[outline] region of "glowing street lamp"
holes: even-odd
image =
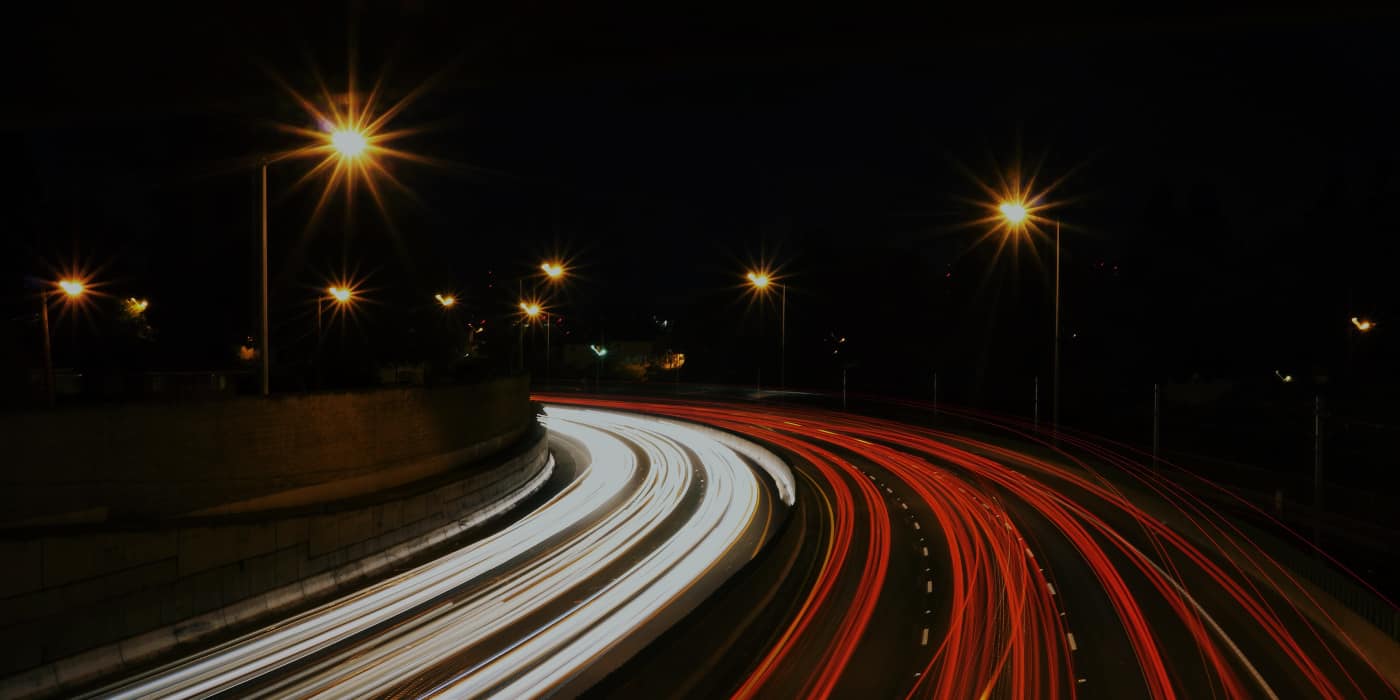
[[[260,268],[259,341],[260,377],[261,391],[264,398],[270,394],[270,333],[268,289],[268,211],[267,172],[272,159],[264,157],[260,162],[260,241],[259,256]],[[337,159],[343,164],[357,160],[366,155],[370,148],[370,137],[363,129],[352,126],[333,129],[324,137],[332,158]],[[336,296],[337,302],[344,303],[351,300],[347,289],[343,300]],[[318,330],[320,323],[320,305],[318,300]]]
[[[524,317],[520,324],[520,329],[518,339],[518,356],[521,370],[525,371],[524,338],[525,328],[528,323],[534,320],[542,314],[543,310],[539,302],[522,300],[518,305]]]
[[[1054,266],[1053,329],[1052,430],[1058,430],[1058,411],[1060,400],[1060,356],[1061,338],[1060,307],[1061,247],[1060,222],[1056,218],[1054,242],[1055,258]],[[1008,233],[1015,234],[1021,232],[1031,219],[1032,208],[1022,199],[1008,199],[1002,201],[997,208],[1001,217],[1008,227]]]
[[[1365,333],[1369,332],[1375,328],[1376,323],[1370,320],[1357,317],[1352,317],[1350,320],[1353,326],[1360,332]]]
[[[345,285],[334,285],[327,288],[325,296],[318,296],[317,303],[316,325],[317,329],[317,345],[318,351],[322,343],[323,327],[322,319],[325,302],[329,300],[341,307],[345,307],[353,303],[355,296],[352,287]]]
[[[87,291],[87,283],[81,279],[69,277],[56,282],[57,291],[43,291],[39,292],[40,312],[40,322],[43,339],[43,361],[46,404],[51,407],[56,403],[55,379],[52,355],[52,345],[48,307],[50,296],[57,296],[69,303],[78,301]]]
[[[86,285],[80,280],[69,278],[58,281],[57,285],[63,294],[70,299],[76,299],[84,294],[86,290]]]
[[[362,131],[355,129],[336,129],[331,132],[329,138],[331,146],[335,153],[344,158],[357,158],[365,153],[369,145],[368,140]]]
[[[600,390],[601,373],[601,369],[604,359],[608,354],[608,350],[605,346],[597,345],[589,345],[590,348],[597,358],[597,362],[595,372],[595,391]]]
[[[149,306],[148,300],[144,299],[129,298],[125,300],[124,305],[128,313],[132,316],[138,316],[145,312]]]
[[[457,302],[454,296],[451,295],[435,294],[434,297],[444,309],[454,307]]]
[[[565,273],[565,269],[562,263],[548,261],[541,264],[541,268],[547,277],[552,281],[556,281],[562,278]]]
[[[746,276],[752,287],[760,293],[765,293],[771,287],[777,287],[780,293],[780,389],[785,387],[785,346],[786,324],[786,285],[778,284],[773,276],[769,272],[761,270],[747,272]],[[757,387],[761,390],[761,384]]]

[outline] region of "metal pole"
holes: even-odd
[[[1037,375],[1033,380],[1033,425],[1038,431],[1039,425],[1039,412],[1038,379]]]
[[[1057,433],[1059,422],[1060,386],[1060,356],[1061,334],[1060,312],[1061,264],[1061,248],[1060,223],[1057,219],[1055,239],[1054,335],[1052,395],[1052,431]]]
[[[270,342],[268,290],[269,286],[268,273],[268,217],[267,180],[268,162],[265,158],[260,165],[260,298],[259,313],[260,317],[259,340],[260,374],[261,392],[264,397],[270,396]]]
[[[1322,421],[1322,400],[1319,394],[1315,397],[1313,423],[1314,453],[1314,509],[1319,515],[1323,506],[1323,444]]]
[[[322,319],[324,302],[325,300],[323,296],[318,295],[316,299],[316,344],[313,354],[313,359],[314,379],[316,383],[316,389],[319,390],[323,388],[323,377],[320,357],[323,345],[323,323]]]
[[[52,356],[51,340],[48,307],[48,295],[42,291],[39,295],[40,307],[40,319],[43,338],[43,361],[45,400],[47,406],[52,407],[56,404],[55,380]]]
[[[1153,384],[1153,416],[1152,449],[1153,467],[1154,471],[1159,469],[1160,449],[1160,384]]]
[[[781,294],[780,315],[780,389],[785,389],[785,347],[786,325],[786,284],[780,287]]]

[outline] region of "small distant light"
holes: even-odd
[[[125,307],[132,316],[139,315],[145,312],[149,306],[149,300],[132,298],[125,299]]]
[[[562,264],[546,262],[541,265],[541,268],[550,279],[560,279],[564,274],[565,270]]]
[[[759,289],[764,289],[770,284],[771,280],[770,276],[766,273],[760,272],[749,272],[746,276],[753,286]]]
[[[450,295],[435,294],[434,297],[444,308],[450,308],[456,304],[456,300],[454,296]]]
[[[1368,332],[1373,329],[1377,324],[1373,321],[1356,317],[1352,317],[1351,320],[1352,324],[1361,332]]]
[[[1278,379],[1282,382],[1286,384],[1294,382],[1294,377],[1290,374],[1284,374],[1277,370],[1275,370],[1275,374]]]

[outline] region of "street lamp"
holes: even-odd
[[[1060,400],[1060,357],[1061,339],[1060,306],[1061,248],[1060,221],[1056,218],[1055,223],[1054,248],[1053,340],[1052,411],[1052,431],[1058,431],[1058,411]],[[1018,199],[1009,199],[1001,202],[997,208],[1009,231],[1014,234],[1023,232],[1031,216],[1031,210],[1025,201]]]
[[[753,288],[760,294],[765,293],[771,287],[776,287],[780,293],[780,389],[785,387],[785,346],[786,324],[786,285],[778,284],[772,275],[766,271],[749,271],[746,276]]]
[[[1370,320],[1357,317],[1352,317],[1350,320],[1354,327],[1360,332],[1365,333],[1369,332],[1375,328],[1376,323]]]
[[[273,159],[264,157],[260,162],[260,237],[259,260],[260,277],[259,332],[260,382],[263,397],[270,395],[270,349],[268,245],[268,206],[267,179],[268,167]],[[321,146],[342,163],[354,161],[367,154],[371,146],[369,136],[364,130],[353,127],[335,129],[325,136],[327,142]],[[318,329],[320,307],[318,301]]]
[[[604,359],[607,355],[608,351],[606,347],[598,345],[590,345],[590,348],[597,358],[597,362],[595,374],[595,391],[600,391],[601,369]]]
[[[540,266],[550,284],[560,283],[565,276],[566,270],[562,262],[555,262],[545,261]],[[545,368],[545,380],[549,380],[551,365],[551,338],[552,319],[547,315],[545,319],[546,329]]]
[[[144,313],[149,308],[149,301],[145,299],[129,298],[124,301],[124,305],[129,315],[135,317]]]
[[[543,310],[539,302],[522,300],[518,305],[524,317],[521,321],[518,342],[518,348],[520,367],[523,372],[525,368],[524,343],[524,334],[526,325],[534,320],[542,314]]]
[[[434,297],[442,307],[446,309],[451,308],[457,303],[455,297],[451,295],[435,294]]]
[[[76,301],[86,293],[88,287],[84,281],[74,278],[63,278],[56,283],[57,291],[39,291],[41,329],[43,337],[43,362],[46,404],[51,407],[56,403],[55,379],[52,355],[52,344],[48,308],[50,296],[59,296],[66,302]]]
[[[354,301],[354,293],[352,287],[341,285],[334,285],[327,288],[327,295],[317,297],[317,346],[319,351],[322,340],[322,317],[325,301],[329,300],[344,308]]]

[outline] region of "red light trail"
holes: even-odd
[[[1013,436],[1018,443],[868,417],[806,408],[548,395],[540,401],[629,410],[695,421],[734,432],[791,453],[801,477],[826,487],[802,494],[826,512],[830,535],[816,575],[773,644],[738,683],[733,697],[770,695],[783,675],[786,691],[799,684],[804,698],[852,692],[852,660],[862,645],[884,643],[889,631],[875,628],[874,611],[883,601],[908,594],[908,582],[887,577],[892,557],[908,556],[893,544],[899,522],[910,523],[930,564],[920,590],[936,602],[921,633],[922,666],[909,670],[906,698],[1224,697],[1400,697],[1391,683],[1398,671],[1370,659],[1329,604],[1231,520],[1186,487],[1156,475],[1132,449],[1065,431],[1054,442],[1016,421],[965,411],[960,418]]]

